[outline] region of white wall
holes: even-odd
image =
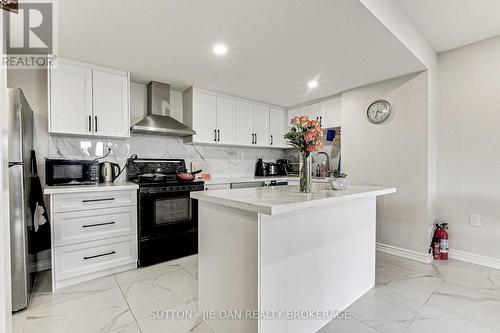
[[[500,138],[500,37],[498,37],[439,54],[439,88],[438,203],[438,213],[440,218],[450,223],[450,248],[500,259]],[[473,228],[468,225],[470,214],[481,214],[481,228]]]
[[[397,194],[378,199],[377,242],[425,253],[428,246],[428,227],[430,223],[428,213],[428,171],[427,167],[428,157],[428,72],[422,72],[346,91],[342,95],[342,151],[343,171],[347,173],[350,183],[361,183],[397,187]],[[388,100],[393,105],[393,114],[387,122],[380,125],[371,124],[366,117],[366,109],[375,100],[380,98]]]
[[[10,249],[10,228],[8,202],[9,194],[8,189],[7,139],[8,135],[6,125],[6,101],[5,97],[6,87],[6,71],[0,63],[0,333],[6,333],[11,332],[11,305]],[[3,34],[0,32],[0,54],[3,54]],[[3,15],[0,15],[0,27],[3,27]]]
[[[393,0],[360,0],[363,4],[394,36],[398,38],[401,42],[428,70],[428,96],[427,100],[428,106],[428,114],[426,127],[427,131],[427,175],[426,179],[427,193],[427,237],[429,241],[432,236],[433,224],[437,215],[437,139],[438,132],[437,125],[437,83],[438,77],[437,60],[437,56],[435,51],[425,37],[401,8],[397,2]]]

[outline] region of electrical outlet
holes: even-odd
[[[478,214],[471,214],[470,217],[470,226],[475,227],[479,227],[481,226],[480,215]]]

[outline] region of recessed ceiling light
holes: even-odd
[[[217,43],[219,44],[215,44],[213,48],[213,52],[217,55],[225,55],[227,52],[227,46],[221,43]]]
[[[318,86],[318,82],[316,80],[312,80],[308,82],[308,87],[312,89],[312,88],[316,88]]]

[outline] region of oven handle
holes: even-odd
[[[83,225],[82,227],[84,228],[88,228],[102,226],[115,224],[114,220],[113,222],[100,223],[87,225]]]
[[[104,198],[102,199],[94,199],[82,200],[83,203],[102,202],[105,201],[113,201],[116,199],[114,198]]]
[[[91,259],[105,256],[112,255],[116,253],[116,251],[112,251],[110,252],[97,255],[90,256],[86,256],[82,259],[87,260]]]

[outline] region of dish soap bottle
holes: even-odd
[[[321,167],[320,170],[320,176],[323,177],[328,177],[329,172],[328,167],[326,162],[323,162]]]

